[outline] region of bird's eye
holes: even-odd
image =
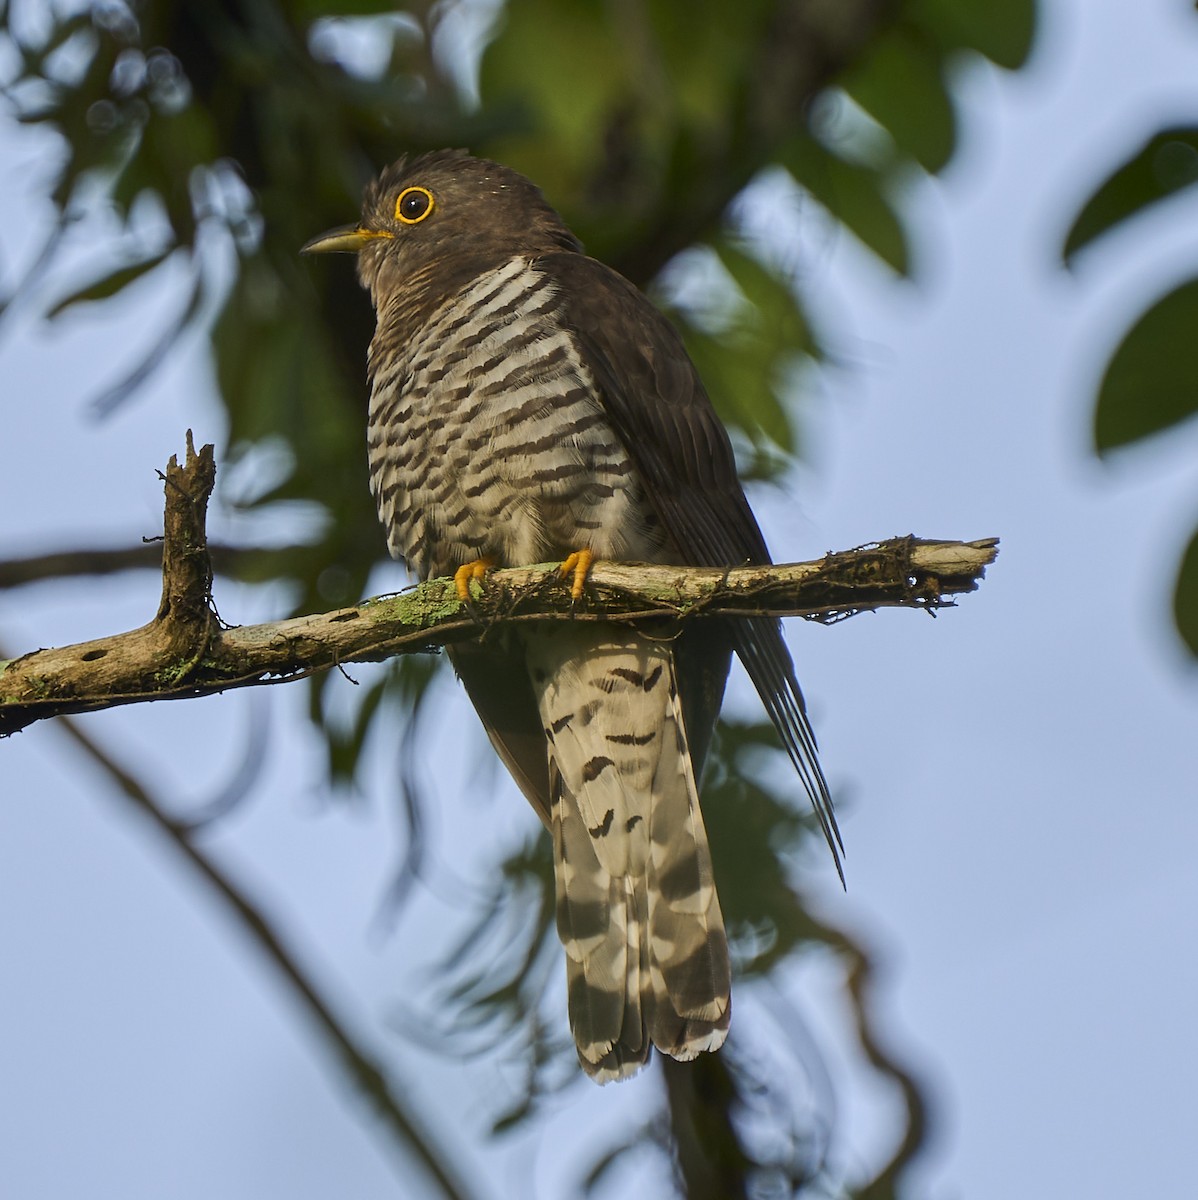
[[[434,201],[432,193],[424,187],[410,187],[401,192],[396,202],[395,215],[400,222],[407,224],[415,224],[425,219],[433,211]]]

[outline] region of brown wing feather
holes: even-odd
[[[731,443],[676,330],[631,283],[604,265],[585,256],[567,253],[545,255],[539,263],[560,282],[568,321],[601,390],[605,410],[635,462],[652,503],[685,563],[704,567],[771,562],[766,544],[739,482]],[[809,795],[843,882],[840,857],[843,847],[803,699],[778,620],[765,618],[731,622],[729,634]]]
[[[469,645],[451,647],[448,652],[453,666],[481,720],[496,751],[545,826],[550,827],[550,785],[545,735],[527,670],[526,653],[522,645],[504,648],[489,642],[485,648]]]

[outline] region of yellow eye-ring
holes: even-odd
[[[425,219],[434,209],[434,198],[431,192],[423,187],[415,186],[406,188],[397,198],[395,210],[396,219],[405,224],[415,224]]]

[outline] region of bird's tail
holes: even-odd
[[[559,935],[566,950],[570,1018],[581,1066],[601,1083],[630,1076],[647,1060],[650,1046],[684,1061],[723,1045],[730,1017],[730,972],[727,946],[669,644],[614,626],[593,625],[540,632],[528,642],[529,669],[548,743]]]

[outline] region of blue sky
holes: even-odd
[[[804,288],[820,305],[842,364],[820,377],[802,411],[807,454],[785,489],[754,496],[777,558],[797,559],[895,534],[1003,538],[1002,555],[980,592],[935,620],[907,611],[789,630],[831,780],[841,790],[849,891],[841,893],[829,864],[813,854],[805,886],[826,919],[859,930],[884,961],[888,1036],[928,1077],[938,1104],[938,1138],[921,1171],[922,1195],[982,1199],[1173,1194],[1198,1172],[1195,1115],[1198,907],[1194,673],[1167,626],[1171,571],[1198,513],[1198,429],[1099,464],[1088,453],[1089,410],[1107,347],[1146,302],[1198,268],[1197,200],[1185,195],[1091,251],[1071,275],[1056,267],[1056,249],[1075,209],[1108,165],[1157,125],[1198,115],[1198,16],[1184,0],[1124,4],[1050,0],[1034,62],[1018,76],[971,68],[961,76],[963,150],[940,181],[913,185],[910,210],[923,266],[917,286],[895,280],[813,212],[800,214]],[[66,739],[47,722],[3,744],[0,822],[0,1192],[26,1198],[409,1195],[356,1099],[347,1094],[284,994],[165,844],[111,801]],[[544,1130],[487,1149],[478,1139],[511,1081],[501,1065],[446,1066],[388,1028],[400,966],[431,957],[462,918],[454,880],[482,869],[495,843],[527,831],[530,818],[506,781],[493,799],[473,718],[448,679],[436,745],[466,746],[437,777],[436,859],[462,854],[385,939],[371,925],[403,835],[392,807],[393,750],[380,747],[362,804],[331,806],[319,791],[320,756],[297,727],[299,688],[95,714],[85,727],[183,807],[212,793],[238,764],[250,705],[267,699],[272,733],[256,798],[213,832],[207,846],[307,946],[339,1009],[373,1046],[430,1089],[424,1100],[467,1148],[460,1167],[488,1195],[566,1196],[581,1167],[562,1147],[592,1129],[597,1148],[655,1098],[651,1077],[618,1090],[576,1086]],[[16,311],[0,334],[5,456],[0,476],[0,556],[90,540],[119,544],[161,528],[160,468],[191,427],[221,450],[223,431],[201,346],[192,345],[136,400],[98,424],[85,401],[132,360],[169,293],[150,284],[111,321],[82,314],[52,329]],[[796,969],[787,993],[829,1049],[840,1112],[835,1157],[849,1172],[883,1157],[892,1134],[887,1093],[852,1054],[835,1000],[835,964],[816,960]],[[157,603],[157,581],[141,576],[0,595],[0,645],[9,652],[98,635],[146,621]],[[38,192],[48,147],[27,134],[0,128],[0,246],[6,271],[27,256],[50,215]],[[227,587],[218,598],[226,620],[268,618],[281,598]],[[650,1180],[623,1176],[624,1195],[654,1195]],[[80,529],[78,496],[94,501]],[[214,532],[232,528],[217,504]],[[751,702],[740,679],[732,703]]]

